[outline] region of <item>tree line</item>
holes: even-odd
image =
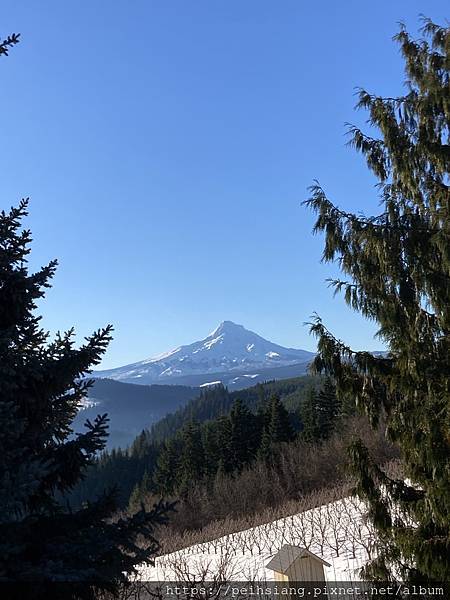
[[[294,412],[297,408],[307,389],[316,386],[321,380],[320,376],[308,375],[279,381],[269,381],[239,390],[230,392],[226,387],[221,384],[206,388],[195,398],[189,401],[182,407],[168,414],[152,425],[149,434],[150,439],[155,442],[162,441],[174,435],[187,423],[192,420],[202,422],[216,418],[229,412],[234,401],[240,399],[249,409],[254,410],[266,399],[275,395],[283,399],[283,403],[290,412]]]
[[[268,383],[231,393],[222,385],[206,390],[199,397],[177,412],[178,427],[162,441],[157,441],[163,431],[157,425],[149,431],[144,430],[127,450],[117,449],[103,453],[87,471],[84,478],[72,491],[71,500],[76,507],[93,499],[105,489],[116,486],[119,506],[136,505],[141,497],[149,491],[165,496],[183,496],[193,481],[211,481],[219,473],[237,473],[258,458],[271,459],[280,443],[293,441],[298,438],[311,442],[327,439],[351,409],[349,403],[339,403],[332,381],[326,378],[304,376],[295,379]],[[193,414],[204,417],[219,415],[202,421],[188,417]],[[162,421],[174,424],[169,415]]]
[[[207,481],[213,479],[218,472],[229,473],[238,473],[257,458],[271,460],[279,444],[293,442],[298,436],[310,442],[328,439],[337,426],[341,413],[341,405],[337,398],[334,386],[330,379],[326,379],[322,387],[317,391],[313,388],[309,389],[296,412],[289,412],[277,395],[262,402],[254,413],[239,398],[234,401],[228,414],[202,424],[195,421],[188,422],[177,435],[165,441],[158,456],[155,471],[152,478],[145,476],[144,487],[153,485],[154,491],[163,495],[175,495],[184,496],[193,481]],[[141,490],[142,484],[134,489],[131,500],[134,503]]]

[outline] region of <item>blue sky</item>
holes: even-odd
[[[378,202],[373,179],[359,156],[345,146],[345,122],[364,123],[365,115],[353,111],[355,86],[391,96],[402,91],[402,61],[391,38],[401,19],[415,32],[420,12],[444,23],[447,2],[435,0],[357,1],[177,0],[82,0],[3,0],[0,12],[1,35],[21,31],[22,41],[1,64],[0,114],[2,139],[0,188],[2,209],[26,195],[32,198],[28,223],[35,236],[31,264],[35,268],[57,256],[61,265],[41,310],[44,324],[51,332],[75,325],[80,338],[109,321],[115,325],[115,338],[102,365],[107,368],[139,360],[206,335],[222,320],[234,320],[280,344],[312,350],[316,346],[303,323],[316,310],[334,333],[357,348],[379,348],[374,326],[355,315],[328,289],[324,279],[336,273],[331,265],[320,265],[322,240],[311,235],[313,216],[300,206],[313,179],[317,178],[333,200],[347,210],[377,212]]]

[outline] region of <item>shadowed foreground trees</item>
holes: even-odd
[[[104,446],[107,433],[107,415],[98,416],[93,423],[87,422],[85,433],[72,436],[71,423],[91,384],[82,377],[99,361],[111,338],[111,326],[96,332],[79,348],[74,348],[73,331],[58,335],[49,343],[48,334],[39,327],[40,318],[35,314],[36,302],[43,297],[56,268],[56,261],[32,274],[28,272],[27,259],[30,252],[31,235],[29,231],[21,229],[21,221],[27,214],[27,201],[23,201],[8,213],[0,212],[0,580],[14,582],[32,582],[26,597],[48,597],[47,582],[77,582],[76,596],[89,598],[93,593],[90,583],[101,589],[114,590],[139,563],[149,560],[159,547],[153,535],[155,526],[166,522],[166,514],[170,506],[161,502],[148,511],[140,510],[133,517],[112,522],[111,518],[116,510],[114,489],[80,510],[73,512],[63,499],[81,478],[85,469]],[[137,543],[139,537],[146,541],[143,545]]]
[[[357,492],[369,502],[371,516],[379,537],[378,555],[365,570],[365,576],[387,580],[399,577],[407,581],[448,581],[450,577],[450,389],[450,306],[449,131],[450,113],[449,70],[450,30],[425,20],[422,32],[424,39],[414,40],[402,26],[396,38],[404,58],[407,78],[405,95],[398,98],[384,98],[360,90],[358,107],[368,110],[370,124],[380,137],[370,137],[354,126],[350,128],[351,144],[364,155],[370,170],[376,175],[383,211],[377,216],[367,217],[344,212],[333,204],[317,184],[312,189],[312,198],[306,202],[318,215],[315,231],[325,233],[324,261],[337,261],[348,279],[333,281],[336,291],[342,291],[349,306],[378,324],[378,336],[388,344],[388,356],[375,356],[366,352],[355,352],[331,334],[318,317],[311,330],[319,338],[319,353],[314,364],[316,371],[332,374],[340,396],[351,396],[368,414],[373,424],[384,418],[388,437],[399,447],[408,482],[390,477],[374,464],[362,442],[352,444],[351,454],[358,481]]]

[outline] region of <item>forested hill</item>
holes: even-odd
[[[76,506],[87,500],[91,500],[111,486],[118,486],[119,502],[122,507],[126,506],[132,490],[136,484],[140,482],[145,473],[152,477],[162,447],[166,441],[178,436],[195,421],[198,425],[219,420],[224,415],[228,415],[234,403],[239,399],[244,407],[249,409],[255,414],[262,409],[273,396],[278,397],[289,414],[292,425],[295,429],[300,430],[299,411],[309,391],[319,386],[321,379],[310,376],[305,376],[294,379],[270,382],[242,390],[230,392],[222,386],[205,389],[198,397],[187,402],[186,406],[166,416],[155,424],[150,432],[144,431],[136,438],[127,451],[116,449],[103,454],[97,462],[87,471],[85,480],[74,489],[71,499]],[[168,389],[173,386],[161,386]]]
[[[149,438],[153,442],[161,442],[173,436],[190,421],[196,421],[200,423],[217,418],[228,413],[235,400],[239,399],[249,410],[256,411],[262,403],[274,395],[280,398],[288,411],[293,413],[297,411],[306,390],[312,387],[317,387],[320,378],[312,376],[304,376],[290,379],[268,382],[244,389],[230,392],[224,386],[220,385],[202,390],[199,396],[191,400],[174,412],[167,415],[151,426]]]
[[[125,448],[132,443],[134,439],[140,432],[170,412],[174,411],[183,406],[190,400],[198,396],[200,392],[200,388],[178,385],[139,385],[119,382],[107,379],[97,379],[89,391],[88,401],[75,419],[72,426],[75,432],[81,432],[86,419],[93,421],[98,413],[107,413],[110,420],[109,429],[108,448],[119,447]]]

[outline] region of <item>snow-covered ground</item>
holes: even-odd
[[[373,554],[375,537],[374,531],[366,519],[364,505],[355,497],[348,497],[295,515],[286,517],[260,526],[242,531],[158,557],[154,567],[143,567],[140,571],[141,579],[149,581],[176,581],[191,582],[224,580],[245,581],[272,581],[275,575],[264,567],[283,545],[288,544],[304,547],[328,562],[332,566],[324,568],[327,581],[360,581],[359,570]]]

